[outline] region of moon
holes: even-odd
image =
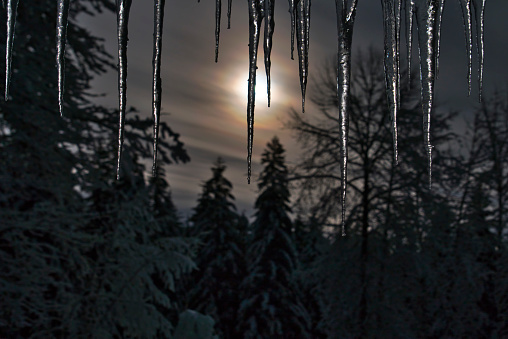
[[[271,81],[271,100],[270,107],[268,107],[268,99],[266,73],[258,71],[256,76],[255,99],[255,104],[256,108],[255,119],[256,123],[264,124],[274,120],[277,103],[280,102],[282,92],[272,76]],[[245,118],[246,110],[247,109],[248,91],[248,71],[243,70],[234,82],[235,84],[235,92],[238,100],[243,108],[242,115],[242,122]]]
[[[256,89],[255,87],[256,95],[256,105],[263,105],[266,107],[268,106],[267,93],[267,82],[265,74],[257,74],[256,79]],[[241,84],[237,87],[239,92],[238,94],[242,96],[247,100],[248,90],[248,71],[245,75],[241,80]],[[271,85],[271,92],[273,92],[275,88],[272,78]]]

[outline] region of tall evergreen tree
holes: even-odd
[[[255,204],[256,218],[251,228],[251,237],[248,248],[248,274],[242,284],[242,302],[240,310],[240,322],[238,327],[245,338],[305,338],[309,337],[310,318],[307,311],[301,301],[301,297],[296,285],[294,274],[298,264],[297,256],[292,236],[293,225],[289,215],[291,211],[289,204],[290,194],[288,186],[288,170],[285,163],[284,149],[276,136],[268,144],[262,156],[263,171],[261,172],[258,185],[260,192]]]
[[[239,286],[245,271],[242,232],[240,227],[244,226],[243,219],[237,214],[232,193],[232,183],[223,175],[227,165],[219,158],[212,168],[213,177],[203,184],[202,192],[199,198],[191,220],[201,242],[196,260],[198,269],[193,275],[189,283],[189,307],[213,317],[216,322],[216,331],[222,338],[238,338],[238,334],[235,329],[239,304]]]

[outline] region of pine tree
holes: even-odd
[[[309,337],[309,331],[310,322],[308,313],[302,302],[295,280],[294,273],[298,266],[297,256],[292,238],[292,222],[289,216],[291,210],[289,206],[290,196],[288,185],[288,170],[285,164],[284,149],[276,136],[268,144],[262,156],[262,162],[264,168],[260,176],[258,185],[260,192],[255,204],[256,218],[251,228],[251,237],[248,248],[248,275],[242,283],[242,302],[240,310],[240,320],[239,329],[245,338],[304,338]]]
[[[191,220],[201,242],[196,261],[198,269],[193,275],[189,284],[192,288],[189,292],[189,307],[205,314],[212,316],[216,322],[216,331],[224,338],[238,338],[235,328],[239,304],[239,292],[238,288],[245,271],[242,233],[243,219],[237,214],[232,193],[232,184],[224,175],[227,166],[220,157],[212,168],[213,177],[203,184],[203,189]]]

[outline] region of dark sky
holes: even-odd
[[[246,185],[246,108],[248,68],[248,19],[247,0],[233,1],[231,29],[227,31],[226,4],[224,0],[220,43],[219,62],[214,63],[215,33],[215,2],[211,0],[196,1],[186,0],[167,1],[165,13],[162,74],[163,88],[162,119],[180,134],[192,159],[188,164],[168,167],[167,174],[172,188],[174,201],[185,217],[195,204],[203,182],[211,176],[210,168],[218,156],[224,157],[228,168],[225,175],[232,181],[239,211],[246,211],[250,217],[257,190],[257,184]],[[281,128],[290,106],[300,110],[301,100],[297,60],[290,60],[290,27],[287,1],[277,1],[275,11],[275,30],[272,54],[272,105],[267,108],[265,91],[262,84],[264,77],[263,54],[260,48],[258,58],[258,82],[254,133],[253,178],[258,178],[260,156],[267,142],[277,134],[287,150],[288,164],[294,163],[298,157],[298,146],[288,131]],[[444,109],[460,110],[462,118],[467,119],[477,103],[476,67],[473,70],[472,96],[467,98],[467,61],[462,16],[458,1],[447,1],[443,19],[440,76],[436,83],[436,102]],[[151,115],[151,81],[153,25],[153,7],[151,2],[133,1],[130,18],[128,56],[128,105],[136,107],[142,115]],[[487,0],[485,18],[485,57],[484,88],[487,98],[495,89],[506,90],[508,81],[508,0]],[[309,69],[311,80],[307,91],[312,91],[312,78],[324,61],[336,52],[336,32],[335,1],[313,1],[311,15]],[[360,49],[372,46],[382,50],[383,35],[381,1],[365,0],[359,1],[353,41],[354,57]],[[106,39],[107,48],[116,58],[116,16],[110,12],[93,18],[83,17],[82,21],[93,33]],[[111,107],[117,106],[117,74],[112,72],[95,81],[94,91],[108,94],[101,102]],[[316,111],[308,102],[305,115]],[[407,55],[402,51],[402,63]]]

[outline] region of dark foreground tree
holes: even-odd
[[[292,236],[292,223],[288,214],[291,210],[289,206],[288,172],[285,162],[284,149],[276,136],[268,145],[262,156],[263,171],[261,172],[258,185],[260,192],[255,204],[256,218],[252,225],[248,250],[248,275],[242,283],[242,302],[240,310],[240,320],[238,328],[245,338],[273,338],[277,337],[294,338],[305,338],[309,337],[310,320],[309,315],[301,300],[300,292],[297,288],[294,274],[298,264],[297,256]]]
[[[113,338],[130,337],[145,338],[170,337],[178,320],[178,296],[173,293],[180,275],[193,267],[190,242],[186,239],[176,237],[178,224],[173,215],[168,219],[161,210],[172,205],[167,187],[159,183],[154,184],[158,191],[154,192],[146,186],[141,159],[151,157],[151,121],[128,116],[126,132],[129,140],[124,153],[123,180],[115,181],[114,175],[117,132],[117,113],[91,104],[90,82],[95,74],[103,73],[112,66],[112,58],[103,50],[102,41],[77,24],[76,16],[85,12],[93,14],[105,9],[114,10],[114,4],[109,1],[72,1],[69,28],[67,69],[64,118],[59,117],[56,87],[55,49],[56,1],[49,0],[28,3],[21,1],[18,8],[10,101],[0,100],[0,290],[0,338]],[[160,129],[163,137],[159,154],[163,162],[185,161],[189,159],[178,137],[166,124]],[[5,25],[0,25],[1,41],[6,41]]]
[[[465,148],[463,153],[468,155],[462,161],[462,169],[451,194],[458,197],[456,204],[456,230],[455,241],[456,251],[463,254],[460,260],[460,266],[475,268],[466,271],[457,269],[456,275],[468,282],[469,294],[477,306],[467,312],[476,322],[480,336],[491,337],[497,336],[502,337],[508,335],[507,319],[505,315],[508,308],[508,257],[507,242],[508,176],[508,101],[505,94],[497,93],[485,101],[476,109],[473,123],[469,127],[469,133],[464,142]],[[456,295],[466,292],[462,288]]]

